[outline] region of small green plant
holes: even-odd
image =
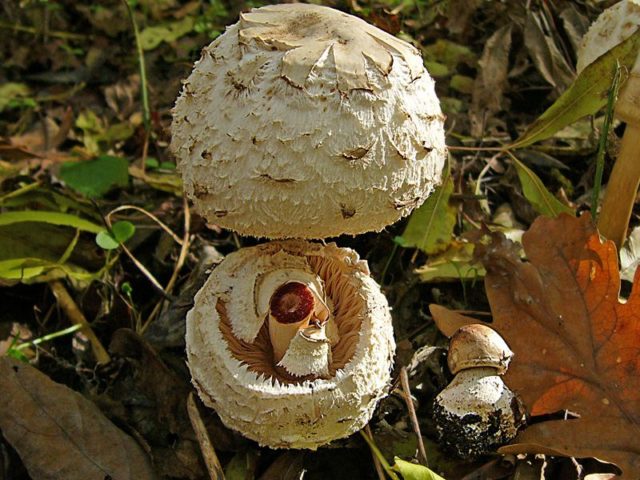
[[[28,358],[22,351],[27,348],[39,345],[57,338],[71,334],[81,329],[82,325],[77,324],[70,327],[36,338],[36,339],[20,343],[18,337],[14,337],[11,345],[5,354],[7,356],[23,362],[27,362]]]
[[[131,222],[125,221],[118,221],[112,225],[111,230],[104,230],[96,234],[96,243],[102,248],[106,250],[113,250],[119,247],[120,244],[125,242],[133,236],[135,232],[135,227]]]

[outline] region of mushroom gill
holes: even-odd
[[[339,339],[331,348],[331,358],[328,371],[328,378],[334,377],[337,371],[343,369],[353,357],[357,347],[363,317],[366,313],[366,303],[346,265],[335,259],[316,255],[306,255],[306,260],[311,270],[323,281],[328,305],[332,308],[330,313],[338,330]],[[234,336],[224,299],[219,296],[216,307],[220,319],[219,328],[232,356],[257,374],[261,374],[273,381],[277,380],[281,383],[294,384],[317,379],[320,375],[293,376],[280,367],[276,363],[270,338],[268,322],[265,321],[253,343],[245,341]]]

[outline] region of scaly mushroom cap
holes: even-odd
[[[583,38],[577,56],[577,69],[579,73],[598,58],[628,38],[640,28],[640,0],[622,0],[604,11],[591,26]],[[621,120],[632,123],[637,123],[640,106],[640,53],[638,53],[635,63],[630,72],[627,81],[622,85],[616,107],[616,116]]]
[[[494,329],[482,324],[472,324],[460,328],[451,338],[447,358],[450,371],[454,374],[466,369],[482,367],[489,367],[495,369],[498,375],[505,373],[512,358],[513,354],[504,340]]]
[[[314,449],[335,439],[348,436],[363,427],[369,420],[378,401],[387,392],[395,347],[388,304],[379,287],[370,277],[366,262],[360,260],[354,251],[329,244],[325,246],[300,240],[269,243],[239,250],[227,256],[215,270],[195,298],[195,305],[187,316],[187,354],[193,382],[203,402],[216,410],[225,424],[261,444],[274,448],[303,448]]]
[[[622,0],[604,11],[590,27],[581,42],[577,57],[577,69],[579,73],[601,56],[625,40],[638,30],[640,23],[640,0]],[[633,69],[635,73],[640,73],[640,54]]]
[[[303,4],[284,4],[262,7],[240,16],[240,20],[204,49],[174,108],[171,146],[184,179],[185,190],[199,212],[210,221],[245,235],[273,238],[317,238],[382,230],[422,203],[439,181],[446,153],[442,115],[433,82],[423,66],[422,58],[414,47],[350,15],[326,7]]]

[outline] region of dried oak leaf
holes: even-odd
[[[513,244],[498,236],[481,252],[486,270],[485,285],[493,316],[492,326],[503,336],[516,355],[504,380],[522,399],[532,415],[541,415],[565,409],[577,413],[581,418],[535,423],[519,434],[513,444],[499,450],[503,453],[541,453],[579,457],[593,457],[616,464],[622,471],[622,478],[640,478],[640,337],[640,275],[636,275],[632,291],[626,302],[619,300],[620,281],[616,248],[612,241],[602,243],[589,215],[578,218],[563,214],[554,219],[540,217],[523,236],[523,243],[528,261],[521,261]],[[460,315],[445,315],[437,308],[431,311],[445,333],[451,333],[446,324],[464,322]]]
[[[63,385],[54,382],[33,367],[8,358],[0,358],[0,429],[5,438],[19,454],[31,477],[39,479],[64,480],[109,479],[125,480],[130,479],[141,480],[154,479],[155,475],[146,454],[134,440],[119,429],[104,416],[95,405],[76,392]]]

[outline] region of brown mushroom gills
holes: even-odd
[[[354,355],[359,338],[363,315],[366,311],[366,304],[354,281],[347,272],[345,266],[333,259],[315,256],[308,256],[307,261],[314,273],[322,279],[325,285],[325,292],[332,308],[332,313],[339,333],[339,340],[332,348],[331,363],[329,367],[329,376],[333,377],[337,371],[344,368]],[[233,335],[224,300],[219,297],[216,308],[220,317],[220,329],[231,353],[238,361],[248,366],[249,370],[285,384],[294,384],[317,378],[313,376],[297,377],[291,375],[275,365],[272,345],[266,320],[254,342],[250,343],[239,339]]]

